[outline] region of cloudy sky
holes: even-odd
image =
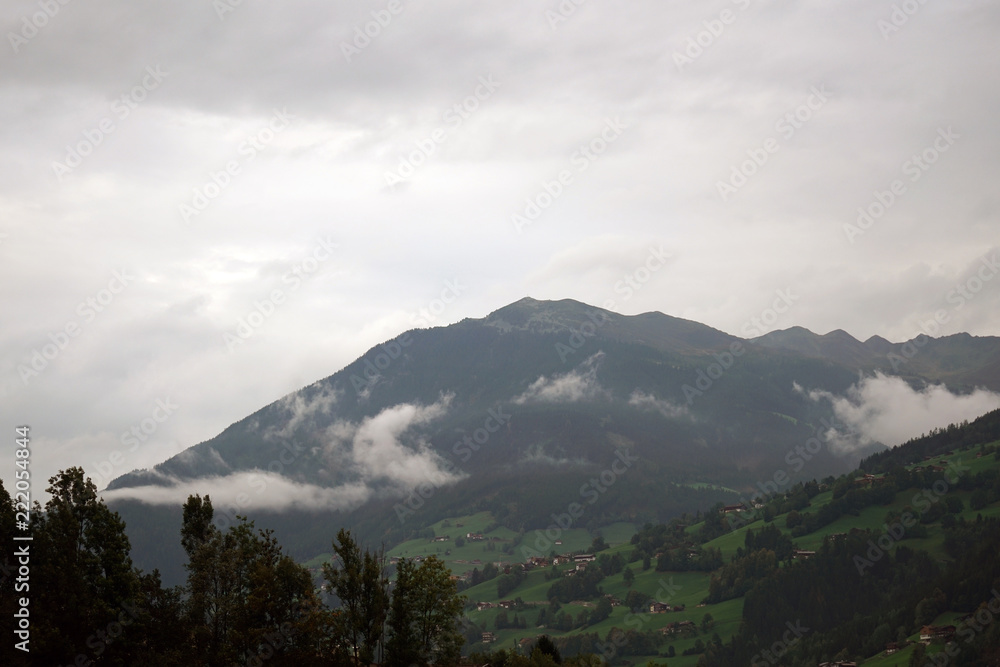
[[[895,4],[889,0],[661,2],[542,1],[282,0],[149,1],[9,0],[0,9],[5,43],[0,44],[0,392],[3,432],[32,425],[34,477],[39,480],[70,464],[119,474],[163,460],[287,393],[336,371],[369,348],[410,328],[480,317],[526,295],[541,299],[573,298],[628,314],[657,310],[740,334],[782,294],[794,304],[770,328],[803,325],[821,334],[840,327],[857,337],[1000,333],[1000,280],[997,276],[1000,82],[999,7],[983,0]],[[13,479],[13,462],[0,466],[5,483]]]

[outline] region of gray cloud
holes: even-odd
[[[459,481],[464,475],[450,466],[420,437],[408,437],[410,430],[430,423],[444,415],[453,397],[447,394],[429,406],[405,404],[395,405],[357,423],[338,421],[324,431],[326,459],[348,466],[348,481],[327,487],[296,482],[277,473],[258,470],[224,474],[192,480],[182,480],[151,471],[161,478],[162,484],[112,490],[102,493],[106,500],[133,499],[152,504],[181,504],[193,493],[210,493],[217,505],[237,503],[254,509],[352,509],[375,497],[403,496],[419,485],[443,486]],[[285,401],[283,405],[293,411],[291,419],[301,425],[304,420],[329,409],[335,401],[333,394],[321,393],[312,400]],[[220,470],[229,469],[228,465],[213,448],[204,455]],[[270,432],[269,437],[276,438],[293,429]],[[181,454],[182,459],[197,456],[192,449]]]
[[[513,399],[514,404],[522,404],[533,402],[569,403],[590,400],[608,396],[607,391],[602,388],[597,378],[597,371],[604,356],[602,350],[584,360],[578,367],[567,373],[550,377],[540,376],[520,395]]]
[[[642,410],[648,410],[658,412],[666,418],[671,419],[688,416],[689,412],[686,406],[677,405],[668,400],[656,398],[654,395],[643,392],[637,389],[631,395],[628,401],[630,405]]]
[[[865,378],[850,388],[844,396],[838,396],[826,391],[797,389],[811,400],[830,404],[837,419],[848,427],[844,429],[831,428],[825,435],[832,449],[839,453],[845,453],[875,442],[891,447],[950,424],[973,419],[1000,406],[1000,394],[979,388],[968,394],[954,394],[943,384],[930,385],[918,390],[914,389],[901,378],[877,374],[872,377]]]
[[[386,481],[407,491],[423,483],[439,486],[459,481],[462,475],[446,468],[445,461],[419,436],[404,445],[402,438],[410,429],[427,424],[444,415],[454,397],[450,393],[429,406],[403,404],[384,409],[374,417],[365,418],[360,424],[338,422],[327,431],[331,439],[327,449],[339,454],[349,440],[349,457],[363,481]]]
[[[334,389],[324,386],[318,395],[308,398],[302,394],[289,394],[277,402],[280,409],[286,412],[287,420],[282,428],[278,429],[272,427],[264,433],[264,438],[282,440],[292,438],[296,432],[308,421],[318,415],[329,415],[336,404],[339,396]]]
[[[216,508],[235,507],[241,510],[282,510],[286,509],[327,510],[348,510],[356,508],[372,497],[372,490],[363,483],[348,484],[330,488],[307,484],[297,483],[279,474],[261,471],[253,471],[186,481],[174,480],[172,485],[130,487],[101,492],[101,496],[108,502],[119,500],[136,500],[153,505],[179,505],[184,503],[190,495],[209,494]]]

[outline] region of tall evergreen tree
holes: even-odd
[[[47,491],[51,496],[43,511],[32,514],[32,547],[31,611],[33,619],[32,660],[40,664],[73,664],[81,654],[88,661],[100,656],[102,664],[125,665],[130,663],[130,650],[136,639],[129,627],[137,600],[138,578],[129,555],[130,546],[121,518],[98,499],[94,483],[84,476],[83,468],[72,467],[50,478]]]

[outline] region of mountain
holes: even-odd
[[[841,329],[823,335],[817,335],[802,327],[793,327],[788,329],[775,331],[753,339],[752,343],[775,350],[785,350],[809,357],[827,360],[856,367],[865,371],[879,371],[899,376],[912,381],[932,381],[946,383],[949,387],[968,389],[979,385],[995,391],[1000,389],[1000,353],[996,337],[974,337],[966,333],[937,338],[921,335],[903,343],[892,343],[881,337],[875,335],[863,343]]]
[[[616,521],[660,521],[722,501],[734,502],[741,493],[844,472],[881,447],[870,442],[843,455],[824,446],[803,459],[792,454],[830,429],[831,407],[809,391],[842,395],[863,375],[879,371],[901,375],[914,384],[947,380],[952,391],[970,391],[977,385],[1000,389],[1000,339],[961,335],[896,344],[876,338],[862,343],[840,330],[821,337],[798,327],[747,341],[699,323],[655,313],[625,316],[571,300],[541,301],[525,298],[479,319],[467,319],[450,326],[410,331],[375,347],[343,369],[261,409],[150,470],[134,471],[111,482],[104,496],[127,519],[138,565],[161,568],[167,581],[180,577],[180,552],[165,548],[180,527],[179,507],[188,493],[210,493],[225,518],[245,513],[274,528],[282,542],[303,559],[325,550],[338,527],[349,526],[371,541],[397,542],[455,511],[490,511],[499,523],[515,531],[548,526],[552,516],[583,500],[581,523],[594,528]]]

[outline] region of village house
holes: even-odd
[[[742,512],[747,510],[746,506],[742,503],[737,504],[724,506],[720,511],[721,514],[737,513]]]
[[[577,554],[573,556],[573,562],[578,563],[587,563],[592,562],[597,558],[592,554]]]
[[[920,632],[920,639],[922,642],[929,643],[936,640],[947,642],[953,641],[956,635],[957,629],[954,625],[942,626],[933,626],[925,625]]]
[[[797,549],[793,551],[793,560],[805,560],[815,555],[816,551],[804,550]]]
[[[477,611],[481,611],[491,609],[495,607],[494,603],[482,601],[477,603]]]
[[[482,533],[470,533],[472,532],[466,534],[466,539],[470,541],[482,541],[485,539]]]
[[[436,542],[445,542],[450,541],[450,537],[448,536],[436,536],[433,541]]]
[[[482,643],[487,644],[492,643],[496,641],[496,635],[492,632],[482,632]]]

